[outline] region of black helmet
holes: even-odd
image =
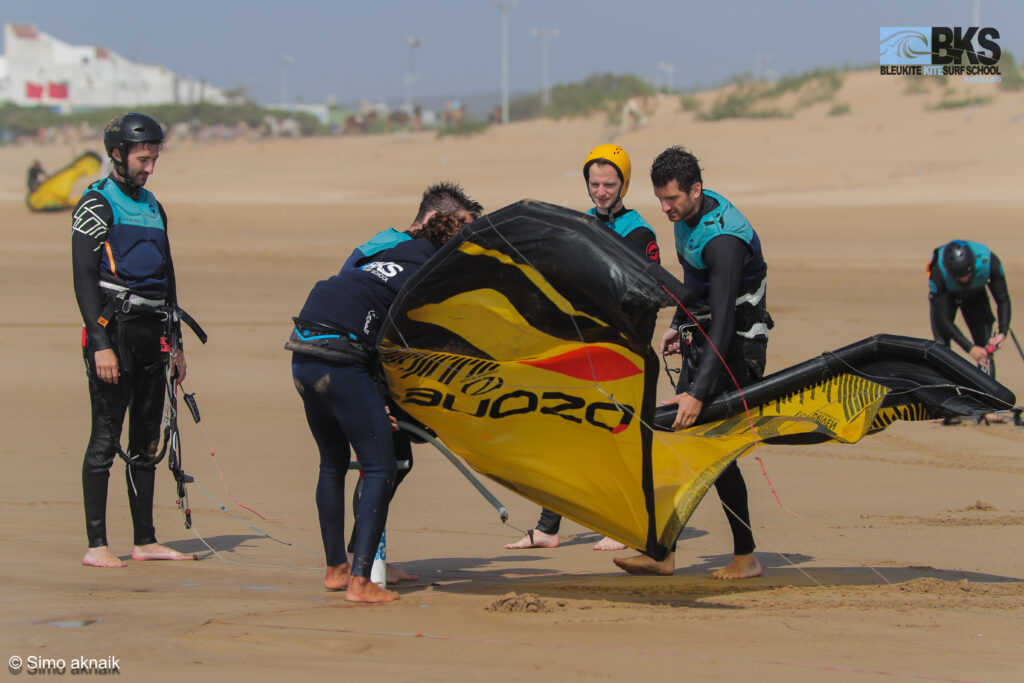
[[[947,273],[955,279],[973,276],[974,272],[975,257],[971,248],[966,242],[959,240],[953,240],[945,246],[942,256],[942,264]]]
[[[135,112],[131,112],[117,117],[108,123],[104,130],[104,145],[107,153],[121,176],[127,176],[125,163],[131,146],[136,143],[145,142],[162,143],[164,139],[164,133],[157,121],[147,115]],[[111,152],[115,149],[119,149],[121,161],[115,160]]]

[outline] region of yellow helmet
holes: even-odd
[[[619,198],[624,198],[628,190],[631,174],[631,162],[625,150],[614,144],[607,143],[599,145],[591,150],[584,163],[583,170],[585,181],[589,182],[588,169],[595,162],[600,161],[613,165],[622,181],[622,187],[619,194]]]

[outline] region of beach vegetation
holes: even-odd
[[[932,111],[950,109],[955,109],[985,105],[993,101],[995,99],[990,96],[974,96],[955,99],[944,99],[937,103],[928,106],[927,110]]]

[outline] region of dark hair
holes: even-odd
[[[423,226],[416,236],[426,239],[439,249],[460,231],[465,225],[461,216],[455,212],[436,212]]]
[[[652,164],[650,175],[652,184],[656,188],[665,187],[670,181],[675,180],[680,190],[689,191],[693,184],[699,182],[703,184],[700,165],[696,157],[681,146],[671,146],[658,155]]]
[[[456,183],[448,181],[442,181],[428,187],[423,194],[414,223],[422,222],[425,216],[431,211],[440,212],[453,212],[466,211],[475,219],[479,218],[483,211],[482,205],[468,196],[462,188]]]

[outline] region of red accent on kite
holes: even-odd
[[[579,379],[598,381],[613,381],[641,374],[643,369],[621,354],[602,346],[588,346],[551,357],[520,362],[524,364],[555,372]]]

